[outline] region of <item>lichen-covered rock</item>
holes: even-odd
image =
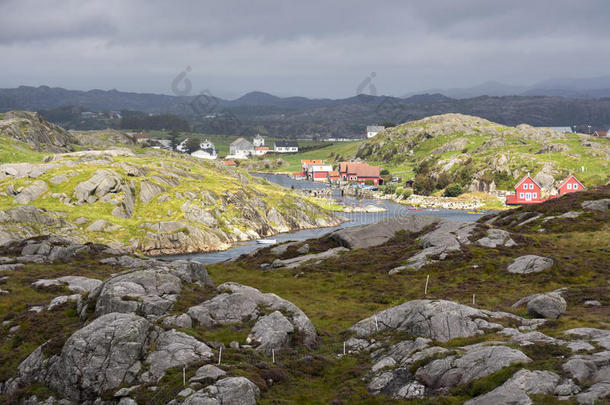
[[[250,340],[259,344],[256,350],[270,354],[272,349],[278,350],[287,345],[290,341],[290,336],[294,331],[294,327],[286,317],[279,311],[274,311],[274,312],[266,316],[260,318],[253,327],[249,336]]]
[[[167,369],[178,366],[183,366],[198,362],[209,361],[214,357],[211,348],[191,336],[185,334],[174,330],[163,332],[162,331],[154,341],[154,350],[146,357],[145,364],[150,365],[149,369],[142,378],[149,381],[155,382],[162,377]]]
[[[123,314],[114,313],[101,316],[68,338],[56,362],[51,366],[47,380],[49,386],[69,399],[76,400],[94,399],[99,396],[102,392],[133,382],[141,368],[140,360],[146,350],[148,333],[151,325],[147,320],[134,314]]]
[[[528,312],[535,316],[546,318],[551,318],[555,319],[558,318],[565,313],[567,306],[565,299],[558,293],[550,292],[552,293],[539,294],[530,300],[527,305]]]
[[[450,301],[442,300],[414,300],[380,312],[353,325],[350,329],[362,338],[380,331],[391,329],[404,331],[414,336],[430,338],[445,342],[458,337],[469,337],[482,333],[486,329],[494,329],[502,326],[489,324],[486,321],[495,317],[500,318],[506,315],[502,313],[495,313],[477,309]]]
[[[114,312],[129,313],[140,313],[146,316],[159,317],[168,313],[173,306],[181,290],[182,286],[180,278],[165,269],[151,269],[147,270],[139,270],[116,276],[104,282],[99,293],[95,309],[96,316]]]
[[[46,181],[38,180],[24,188],[15,198],[14,203],[19,204],[28,204],[33,201],[39,198],[40,196],[48,191],[48,187]]]
[[[297,333],[301,335],[305,344],[310,347],[316,344],[317,336],[314,326],[306,315],[295,305],[290,302],[270,293],[263,293],[254,288],[231,282],[227,282],[217,287],[222,293],[196,306],[189,308],[188,315],[202,325],[208,327],[246,322],[256,320],[264,316],[260,308],[264,308],[273,311],[280,311],[282,316],[291,323]],[[261,336],[265,335],[277,337],[286,330],[284,322],[265,322],[260,324],[257,335]],[[271,326],[276,325],[281,326],[281,331],[276,335],[271,330],[265,333],[263,325]],[[278,319],[277,315],[272,318],[268,318],[269,321]]]
[[[504,230],[498,229],[488,229],[486,236],[478,240],[477,243],[482,246],[492,248],[499,246],[511,247],[517,245],[510,236],[510,233]]]
[[[511,273],[522,274],[526,274],[544,271],[550,269],[553,265],[553,260],[549,258],[544,257],[535,255],[526,255],[517,258],[508,266],[507,270]]]
[[[451,388],[489,375],[502,368],[515,363],[527,363],[532,361],[527,356],[520,351],[506,346],[496,346],[475,345],[465,347],[466,352],[462,355],[449,356],[441,359],[435,360],[418,369],[416,373],[416,378],[426,386],[435,390],[446,390]]]
[[[181,404],[185,405],[256,405],[257,400],[260,396],[260,389],[253,383],[244,377],[228,377],[220,380],[216,383],[196,392],[185,399]]]

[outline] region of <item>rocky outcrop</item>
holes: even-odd
[[[231,282],[220,285],[218,289],[221,293],[213,298],[198,305],[189,308],[188,315],[199,324],[207,328],[222,325],[240,324],[245,322],[256,321],[248,340],[258,344],[258,350],[267,351],[274,349],[278,350],[284,347],[290,340],[292,335],[296,333],[300,335],[305,345],[311,347],[315,346],[317,339],[315,328],[307,316],[295,305],[271,293],[262,293],[257,289]],[[269,315],[265,315],[265,311],[274,311]]]
[[[48,191],[48,187],[46,182],[42,181],[35,181],[35,182],[27,186],[15,197],[14,202],[16,204],[29,204],[30,202],[35,200]]]
[[[586,210],[599,211],[606,211],[609,209],[610,205],[610,198],[606,198],[608,199],[602,199],[587,201],[585,201],[581,203],[581,207]]]
[[[219,380],[216,384],[207,387],[188,396],[182,403],[184,405],[198,405],[202,404],[217,405],[229,404],[242,405],[255,405],[260,395],[260,390],[254,383],[243,377],[230,377]]]
[[[418,269],[431,262],[429,257],[437,255],[441,261],[450,253],[461,249],[461,244],[470,244],[469,236],[475,228],[475,224],[447,220],[436,217],[418,216],[404,216],[387,219],[373,224],[346,228],[333,232],[329,236],[343,246],[353,249],[361,249],[380,245],[393,238],[398,231],[404,231],[410,233],[421,233],[418,239],[422,250],[408,259],[407,268]]]
[[[489,229],[486,236],[476,241],[476,243],[480,245],[485,247],[494,248],[500,246],[511,247],[517,245],[511,237],[509,232],[499,229]]]
[[[502,385],[486,394],[479,396],[472,400],[465,402],[465,405],[485,405],[489,404],[506,405],[529,405],[533,403],[528,394],[536,394],[553,395],[561,397],[567,397],[580,391],[579,387],[575,385],[573,381],[568,379],[563,379],[555,373],[549,371],[529,370],[522,369],[516,373],[507,381]]]
[[[400,330],[415,336],[430,338],[443,342],[460,337],[469,337],[484,333],[487,330],[499,329],[503,327],[497,323],[489,322],[494,318],[503,318],[511,315],[504,313],[498,313],[477,309],[450,301],[442,300],[414,300],[380,312],[353,325],[350,329],[360,337],[366,337],[378,332],[388,330]]]
[[[57,360],[50,368],[46,380],[49,386],[66,397],[75,400],[82,400],[95,398],[105,391],[135,381],[136,377],[142,366],[141,359],[146,350],[148,334],[151,324],[143,318],[133,314],[118,314],[114,313],[101,316],[72,335],[66,342]]]
[[[59,126],[50,123],[44,120],[39,114],[25,111],[9,111],[0,118],[0,133],[19,141],[27,143],[36,150],[43,152],[62,152],[72,150],[72,145],[77,143],[73,136]]]
[[[560,317],[565,311],[567,307],[566,300],[557,293],[538,294],[530,300],[527,305],[528,312],[533,315],[545,318],[551,318],[555,319]]]
[[[553,260],[549,258],[535,255],[525,255],[517,258],[508,266],[507,270],[511,273],[522,274],[526,274],[540,272],[550,269],[553,265]]]

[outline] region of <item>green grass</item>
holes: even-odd
[[[0,136],[0,164],[7,163],[37,163],[42,161],[45,155],[45,154],[35,151],[28,144],[14,140],[4,136]]]

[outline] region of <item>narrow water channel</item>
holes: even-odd
[[[337,213],[349,220],[338,226],[325,228],[318,228],[278,234],[272,237],[279,243],[287,241],[300,241],[319,237],[329,232],[342,228],[378,222],[386,218],[411,215],[422,215],[439,217],[459,221],[473,222],[480,218],[480,215],[473,215],[461,210],[448,210],[444,209],[438,210],[422,209],[418,211],[409,210],[406,206],[387,200],[370,200],[364,199],[360,200],[352,197],[342,197],[336,194],[335,198],[346,205],[361,206],[373,205],[384,208],[386,212],[372,213]],[[234,258],[251,251],[262,246],[255,241],[237,242],[231,249],[223,251],[171,256],[170,259],[189,259],[208,264],[220,262]],[[294,180],[285,175],[253,173],[254,176],[265,178],[269,181],[288,188],[302,189],[327,188],[326,184],[300,180]]]

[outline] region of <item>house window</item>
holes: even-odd
[[[573,184],[573,188],[575,191],[578,187],[578,185],[577,184]]]
[[[531,192],[530,194],[529,192],[525,194],[525,198],[527,201],[531,200]]]
[[[533,194],[533,198],[536,199],[537,197],[537,192],[534,192]]]
[[[520,198],[523,199],[524,198],[524,194],[522,191],[520,194]]]
[[[570,190],[572,189],[572,184],[570,183],[567,184],[567,189]]]
[[[530,184],[529,187],[529,188],[533,190],[534,188],[534,184]]]

